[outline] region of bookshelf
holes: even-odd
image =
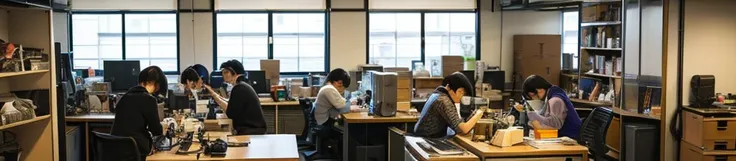
[[[592,101],[603,95],[607,101],[614,102],[605,104],[608,107],[616,107],[620,106],[621,88],[623,69],[622,29],[623,26],[621,9],[623,6],[621,0],[607,0],[605,1],[585,1],[581,10],[580,33],[580,63],[580,79],[578,80],[579,88],[583,91],[581,99],[576,100],[578,103],[601,106],[598,102]],[[613,92],[613,98],[610,97],[610,92]]]
[[[48,108],[48,114],[39,114],[40,109],[36,109],[36,117],[34,118],[7,124],[0,126],[0,131],[6,131],[14,133],[17,141],[21,149],[21,155],[19,160],[38,161],[59,161],[59,154],[58,143],[59,137],[56,104],[55,80],[54,53],[52,33],[52,9],[43,6],[9,1],[10,2],[0,3],[0,39],[10,43],[21,45],[24,48],[36,48],[43,49],[42,53],[48,54],[49,62],[49,69],[43,70],[29,70],[17,72],[0,72],[0,93],[9,93],[23,91],[37,90],[48,91],[49,100],[40,100],[49,103],[47,107],[38,106],[38,108]]]

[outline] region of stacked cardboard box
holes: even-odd
[[[264,71],[266,75],[266,79],[269,79],[271,85],[277,85],[279,84],[280,74],[280,60],[260,60],[260,69]]]
[[[398,75],[397,82],[397,102],[410,102],[412,98],[412,84],[411,86],[412,80],[412,73],[409,71],[395,71]]]
[[[443,77],[451,74],[455,72],[462,71],[464,68],[464,58],[461,56],[442,56],[441,61],[442,67],[441,65],[442,71],[442,75]]]

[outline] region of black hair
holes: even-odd
[[[138,83],[141,84],[154,83],[158,86],[158,90],[153,92],[154,95],[158,95],[160,94],[165,95],[168,90],[168,84],[167,79],[162,70],[157,66],[150,66],[140,71],[138,78]]]
[[[188,81],[198,82],[201,78],[197,71],[194,70],[192,66],[190,66],[183,71],[180,77],[180,83],[183,84],[187,84]]]
[[[523,91],[522,96],[524,96],[528,99],[528,93],[532,93],[537,94],[537,89],[544,89],[546,90],[552,87],[552,84],[542,77],[537,75],[531,75],[523,82],[522,87]]]
[[[233,59],[222,63],[220,66],[221,69],[229,70],[230,71],[237,74],[244,74],[245,72],[243,65],[240,61]]]
[[[342,81],[344,87],[349,87],[351,82],[351,79],[349,74],[344,69],[340,68],[336,68],[329,72],[327,76],[326,81],[327,82],[333,83],[338,81]]]
[[[456,91],[460,88],[466,89],[465,90],[465,96],[474,96],[474,92],[475,90],[472,86],[469,80],[463,73],[459,72],[455,72],[443,78],[442,85],[448,85],[448,87],[454,91]]]

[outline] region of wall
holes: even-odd
[[[666,100],[664,102],[666,107],[663,107],[665,116],[664,124],[665,126],[663,127],[665,134],[663,134],[664,138],[664,148],[661,150],[664,155],[663,160],[670,161],[676,160],[678,157],[679,147],[675,146],[679,143],[670,132],[671,121],[674,116],[676,109],[679,104],[676,99],[676,92],[679,85],[677,82],[678,43],[679,38],[678,33],[679,17],[679,2],[676,0],[669,0],[669,4],[664,4],[669,6],[668,11],[668,23],[666,24],[668,29],[666,32],[667,36],[666,57],[666,77],[664,90],[667,92],[664,95]]]
[[[686,0],[685,11],[685,25],[684,44],[683,48],[684,52],[683,77],[683,103],[687,104],[689,93],[689,84],[690,78],[694,75],[710,74],[716,76],[716,92],[725,93],[736,93],[736,76],[730,68],[736,58],[736,30],[736,17],[733,12],[733,6],[736,6],[736,1],[730,0]]]
[[[8,38],[9,37],[8,32],[9,28],[8,27],[8,12],[5,10],[0,9],[0,39],[2,39],[5,41],[9,41]]]
[[[501,66],[502,70],[511,71],[513,67],[513,35],[520,34],[561,34],[561,12],[557,11],[544,12],[528,11],[500,11],[492,12],[491,1],[481,1],[480,7],[481,53],[481,60],[490,66]],[[366,63],[365,36],[366,26],[364,12],[331,12],[330,69],[339,68],[356,69],[357,65]],[[213,63],[213,38],[211,34],[213,28],[211,12],[196,12],[194,13],[183,13],[179,16],[180,66],[181,70],[192,64],[202,64],[211,70]],[[363,0],[333,0],[333,8],[350,9],[363,8]],[[194,0],[194,9],[206,9],[210,7],[209,0]],[[182,0],[180,9],[187,10],[192,7],[192,1]],[[55,25],[55,32],[66,30]],[[512,72],[506,72],[508,82]],[[59,40],[64,35],[56,34]],[[61,16],[55,16],[55,23]],[[63,20],[58,20],[60,25]],[[496,9],[500,8],[497,3]]]
[[[69,18],[67,13],[63,12],[55,12],[51,15],[53,16],[53,21],[54,42],[61,42],[61,52],[69,52],[69,44],[70,40],[69,37],[68,22]]]

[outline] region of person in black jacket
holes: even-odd
[[[256,135],[265,134],[267,126],[263,114],[258,96],[252,86],[246,83],[244,77],[245,71],[242,63],[236,60],[229,60],[229,61],[222,63],[220,67],[224,81],[229,86],[233,86],[231,91],[229,100],[224,98],[216,93],[210,86],[204,85],[211,94],[212,92],[213,98],[226,113],[229,118],[233,120],[233,127],[238,135]]]
[[[130,88],[128,92],[122,96],[116,105],[115,119],[111,130],[111,134],[116,136],[131,137],[135,140],[141,155],[142,160],[145,160],[146,156],[152,152],[152,136],[160,136],[163,132],[158,112],[157,100],[156,96],[167,90],[167,81],[165,76],[160,68],[156,66],[150,66],[141,71],[138,79],[139,85],[135,87]],[[128,149],[119,149],[122,150],[130,150]]]

